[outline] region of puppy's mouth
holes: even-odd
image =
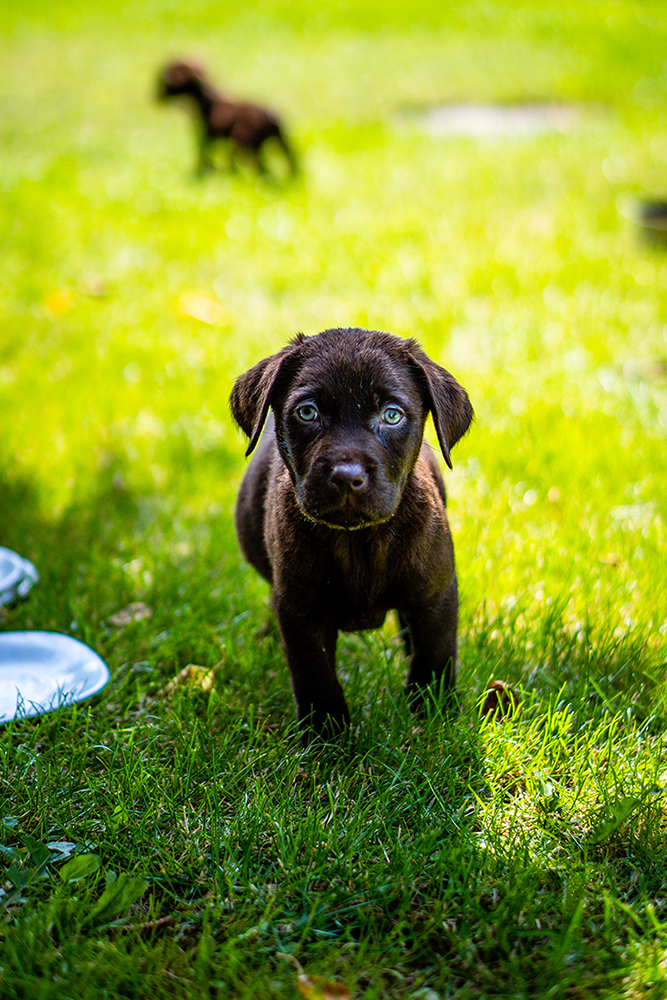
[[[373,527],[386,522],[394,515],[400,502],[403,484],[390,482],[376,463],[369,458],[345,457],[337,460],[314,465],[304,477],[294,476],[294,483],[297,502],[302,513],[308,520],[336,530],[350,531]]]
[[[350,531],[373,527],[385,523],[394,515],[390,514],[383,516],[364,514],[347,515],[341,512],[328,512],[321,514],[307,510],[299,504],[300,510],[307,520],[322,526],[337,530],[345,530]]]
[[[370,503],[349,498],[333,503],[305,496],[297,491],[297,503],[303,515],[310,521],[333,529],[350,531],[373,527],[385,523],[393,517],[397,505],[393,498],[385,498],[385,502]]]

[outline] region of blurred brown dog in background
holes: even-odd
[[[274,140],[283,152],[291,175],[297,173],[297,162],[293,151],[285,136],[283,127],[277,115],[263,107],[244,102],[230,100],[214,89],[200,66],[191,61],[175,61],[166,66],[160,75],[158,83],[158,98],[163,100],[179,96],[189,97],[196,103],[200,119],[200,137],[198,170],[201,174],[213,167],[212,144],[218,140],[230,140],[230,168],[235,169],[237,151],[244,151],[261,174],[269,173],[263,154],[265,143],[269,140]]]

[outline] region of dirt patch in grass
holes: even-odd
[[[577,124],[582,118],[581,109],[574,105],[565,103],[537,101],[533,102],[504,104],[458,103],[410,109],[404,115],[419,123],[431,135],[464,135],[481,138],[492,137],[522,137],[549,131],[566,132]]]

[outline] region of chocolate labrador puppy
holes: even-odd
[[[268,140],[274,140],[282,150],[292,174],[297,173],[297,162],[293,151],[285,136],[284,129],[277,115],[266,108],[246,102],[229,99],[212,86],[202,67],[191,61],[171,62],[161,73],[158,82],[158,97],[163,100],[181,96],[189,97],[198,109],[200,122],[200,139],[198,172],[203,173],[213,167],[211,155],[212,145],[217,140],[229,140],[231,144],[230,166],[235,167],[235,152],[240,149],[250,156],[260,173],[267,173],[267,167],[261,155]]]
[[[232,415],[249,439],[247,456],[255,450],[271,408],[276,424],[269,423],[242,482],[236,508],[237,533],[244,556],[272,585],[273,604],[287,657],[298,718],[306,742],[312,733],[328,737],[346,727],[350,716],[336,670],[337,632],[379,628],[390,608],[398,611],[410,657],[407,685],[413,707],[419,704],[426,687],[436,682],[450,689],[455,683],[458,598],[453,545],[446,512],[445,487],[433,451],[422,439],[427,414],[431,413],[444,459],[451,468],[450,450],[469,428],[474,413],[466,392],[448,372],[429,359],[416,342],[381,332],[358,329],[330,329],[309,338],[300,334],[280,352],[258,363],[236,381],[231,396]]]

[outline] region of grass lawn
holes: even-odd
[[[370,0],[315,5],[296,0],[214,3],[0,0],[0,542],[34,561],[42,577],[25,602],[0,612],[0,629],[63,631],[91,645],[110,665],[111,684],[91,701],[0,730],[0,996],[5,1000],[161,998],[319,996],[320,976],[353,998],[667,997],[667,686],[664,679],[667,638],[667,250],[643,240],[620,210],[632,196],[667,195],[667,17],[662,0],[574,0],[568,5],[470,0],[454,5]],[[275,629],[265,634],[268,590],[239,555],[231,520],[246,447],[228,412],[232,379],[295,334],[358,324],[415,338],[468,389],[477,415],[447,477],[461,591],[459,716],[413,720],[402,696],[404,663],[392,620],[379,632],[341,637],[337,660],[354,721],[349,745],[317,752],[296,749],[287,668]],[[302,161],[300,178],[284,186],[241,172],[196,178],[192,123],[182,105],[155,102],[156,72],[168,58],[198,56],[229,91],[279,108]],[[422,111],[450,102],[556,101],[574,109],[569,127],[521,136],[434,135],[424,127]],[[504,724],[479,723],[479,699],[494,676],[510,680],[523,695],[519,712]],[[123,623],[114,615],[136,601],[151,611]]]

